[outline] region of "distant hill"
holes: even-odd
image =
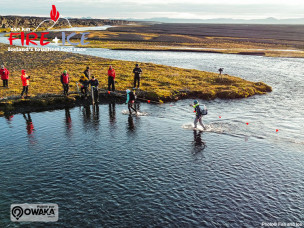
[[[263,19],[253,19],[249,20],[241,19],[223,18],[211,19],[186,19],[170,18],[163,17],[159,18],[139,19],[129,19],[127,20],[136,21],[151,21],[165,23],[195,23],[226,24],[304,24],[304,18],[286,19],[277,19],[272,17]]]
[[[43,20],[50,19],[46,17],[41,17],[19,16],[0,16],[0,28],[21,27],[21,26],[26,27],[34,28],[38,26]],[[88,17],[86,18],[79,18],[81,19],[73,18],[69,18],[70,24],[73,26],[93,26],[112,25],[122,25],[131,23],[130,21],[122,20],[99,19],[92,19]],[[68,26],[67,22],[64,20],[59,20],[57,24],[57,26]],[[47,22],[44,24],[42,24],[46,27],[50,27],[53,23],[51,22]]]

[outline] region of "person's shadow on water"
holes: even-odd
[[[134,132],[135,131],[135,127],[134,122],[132,115],[129,115],[128,118],[128,131],[130,132]]]
[[[202,132],[200,131],[194,130],[193,133],[194,137],[193,146],[192,154],[195,155],[196,155],[202,152],[206,147],[206,143],[202,141],[202,137],[201,136]]]

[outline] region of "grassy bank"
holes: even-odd
[[[91,69],[91,75],[94,75],[100,82],[100,88],[106,90],[107,88],[107,70],[109,65],[113,66],[117,74],[116,90],[124,90],[133,86],[133,69],[136,62],[126,61],[112,60],[84,55],[60,52],[7,52],[8,45],[0,44],[0,62],[4,64],[10,71],[9,89],[0,87],[0,98],[13,97],[18,100],[22,89],[20,77],[21,73],[21,69],[25,69],[27,73],[31,77],[29,90],[32,97],[38,96],[42,94],[62,94],[62,87],[60,81],[60,76],[63,70],[67,70],[70,76],[71,82],[70,92],[77,92],[76,83],[88,65]],[[271,91],[271,87],[261,82],[256,83],[244,80],[237,77],[226,75],[222,77],[215,73],[206,72],[195,70],[172,67],[148,63],[140,63],[143,73],[141,81],[141,91],[137,93],[139,97],[156,101],[170,101],[183,98],[196,97],[207,99],[224,98],[222,99],[245,98],[257,94],[264,94]]]

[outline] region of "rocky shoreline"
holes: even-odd
[[[56,94],[41,94],[32,98],[24,99],[15,98],[11,99],[2,99],[0,102],[0,116],[4,116],[13,114],[31,112],[38,112],[47,111],[66,108],[70,108],[78,106],[90,105],[93,104],[90,96],[85,99],[81,94],[74,93],[69,96],[65,96]],[[137,97],[137,102],[145,102],[155,104],[160,104],[164,102],[174,102],[183,99],[199,98],[205,100],[213,100],[217,98],[222,99],[234,99],[243,98],[245,97],[236,92],[230,91],[223,91],[217,94],[203,93],[199,91],[180,91],[173,95],[168,97],[159,97],[156,93],[152,92],[143,91],[139,91],[136,93]],[[99,93],[99,104],[110,103],[124,103],[126,98],[125,91],[110,92],[103,91]],[[271,92],[272,88],[263,83],[265,87],[265,91]],[[164,100],[159,100],[161,98]]]
[[[78,82],[86,66],[90,66],[91,76],[95,76],[99,81],[100,97],[100,101],[113,102],[123,102],[125,99],[125,90],[132,88],[134,80],[133,69],[136,62],[107,59],[93,56],[69,53],[65,52],[8,52],[9,45],[0,44],[0,62],[10,71],[9,88],[0,87],[0,110],[4,115],[4,112],[19,112],[25,109],[32,111],[54,109],[62,107],[66,105],[82,105],[83,101],[80,97]],[[185,69],[150,63],[139,63],[144,73],[142,76],[140,90],[135,90],[139,101],[157,103],[176,101],[180,99],[197,98],[206,100],[221,99],[233,99],[246,98],[255,95],[265,94],[273,90],[270,86],[262,82],[251,82],[238,77],[228,75],[202,71],[191,69]],[[22,87],[20,78],[21,72],[21,68],[27,70],[27,74],[31,76],[29,88],[29,93],[32,97],[28,99],[20,99]],[[67,98],[62,95],[62,86],[60,80],[60,75],[66,69],[70,77],[70,96]],[[108,94],[108,81],[107,70],[110,65],[114,67],[116,74],[115,84],[116,92]]]

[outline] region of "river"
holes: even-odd
[[[178,67],[216,72],[219,67],[223,67],[225,73],[253,81],[263,81],[273,87],[273,92],[260,96],[254,96],[247,99],[202,101],[209,108],[209,113],[204,119],[208,131],[198,132],[191,130],[190,126],[193,120],[193,110],[187,105],[193,101],[188,100],[160,105],[143,103],[139,104],[141,112],[148,115],[130,117],[124,114],[127,108],[121,104],[101,104],[95,109],[91,106],[46,112],[14,115],[13,117],[0,118],[0,132],[2,144],[0,160],[1,179],[0,184],[0,226],[12,226],[9,217],[9,208],[11,203],[57,203],[59,207],[59,220],[56,226],[151,227],[260,227],[263,222],[303,222],[304,188],[303,184],[304,168],[304,141],[303,126],[304,102],[303,59],[293,58],[280,58],[204,53],[115,51],[104,49],[88,49],[85,54],[107,58],[155,63]],[[0,42],[5,42],[2,37]]]

